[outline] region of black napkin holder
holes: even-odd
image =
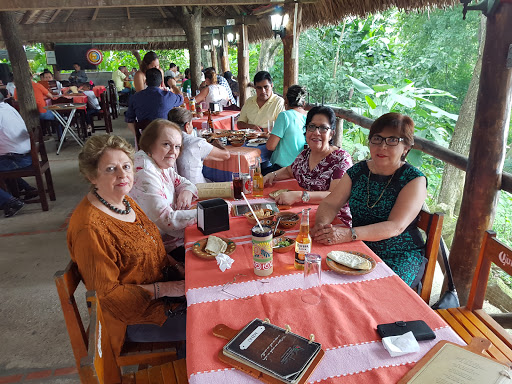
[[[229,222],[229,211],[227,202],[220,198],[216,198],[203,201],[197,203],[197,228],[205,235],[223,231],[230,229]]]

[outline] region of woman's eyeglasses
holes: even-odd
[[[396,146],[402,141],[404,141],[404,138],[391,136],[392,137],[383,137],[379,135],[374,135],[370,140],[370,144],[378,145],[382,144],[383,140],[388,146]]]
[[[320,133],[324,133],[331,129],[329,126],[317,126],[313,124],[310,124],[306,126],[306,130],[310,132],[313,132],[317,130],[318,129]]]

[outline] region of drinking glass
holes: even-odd
[[[304,283],[301,295],[301,300],[306,303],[314,305],[319,304],[321,299],[321,256],[317,254],[310,253],[305,255],[304,266]]]
[[[243,183],[243,181],[241,177],[241,174],[237,172],[233,172],[232,174],[233,194],[234,199],[238,200],[242,199]]]

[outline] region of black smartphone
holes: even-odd
[[[392,336],[397,336],[402,335],[410,331],[412,331],[417,341],[426,340],[431,340],[436,338],[435,334],[429,326],[422,320],[417,320],[415,321],[399,321],[392,323],[383,324],[377,325],[377,330],[379,334],[382,338]]]

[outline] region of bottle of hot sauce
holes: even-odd
[[[214,127],[211,115],[212,115],[210,108],[208,111],[208,121],[207,119],[208,128],[209,132],[213,133],[214,131]]]
[[[303,209],[302,212],[301,223],[299,233],[296,239],[295,249],[295,253],[294,268],[300,270],[304,269],[304,265],[305,255],[311,252],[311,243],[312,241],[309,232],[309,208],[307,209]]]
[[[253,196],[257,197],[261,197],[263,196],[264,184],[263,178],[261,170],[261,162],[260,158],[256,158],[256,164],[254,169],[253,182]]]

